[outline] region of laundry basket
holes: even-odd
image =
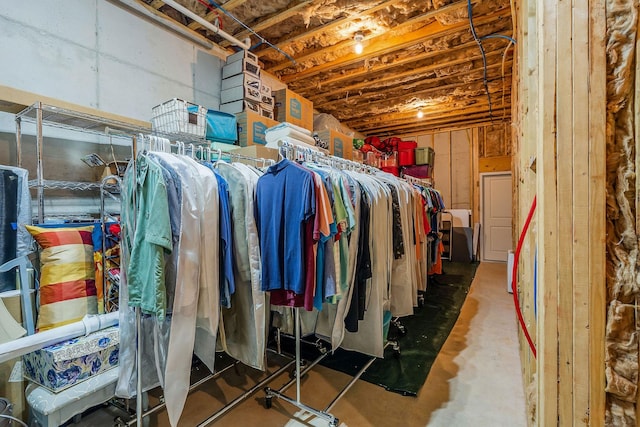
[[[152,108],[152,117],[151,121],[153,131],[166,134],[174,134],[192,136],[199,138],[205,138],[206,126],[207,108],[176,98],[172,99]]]

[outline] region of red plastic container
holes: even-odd
[[[385,172],[390,173],[396,176],[399,176],[399,168],[397,167],[381,167],[381,170]]]
[[[414,165],[415,163],[415,149],[411,148],[413,149],[403,149],[398,151],[398,164],[401,166],[407,166]]]
[[[413,141],[399,141],[397,147],[398,151],[405,150],[409,150],[409,149],[413,150],[418,147],[417,146],[417,142]]]

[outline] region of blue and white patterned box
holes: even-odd
[[[85,336],[65,341],[28,354],[23,357],[24,376],[28,379],[37,383],[54,392],[59,392],[65,389],[116,366],[118,362],[119,342],[119,327],[111,327]]]

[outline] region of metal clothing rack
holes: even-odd
[[[294,307],[295,317],[295,377],[279,389],[275,390],[269,387],[265,388],[265,407],[270,408],[272,404],[272,398],[279,398],[288,403],[327,421],[330,427],[337,427],[340,420],[329,412],[334,406],[349,390],[361,376],[371,365],[375,361],[375,357],[371,358],[356,374],[344,388],[337,395],[324,410],[319,410],[304,404],[301,400],[301,377],[329,354],[328,352],[323,353],[301,371],[301,331],[300,308]],[[333,156],[330,156],[312,148],[295,145],[287,140],[277,142],[282,158],[291,158],[299,160],[308,160],[327,163],[340,168],[371,173],[375,172],[377,168]],[[283,394],[295,382],[296,390],[295,399]],[[388,341],[386,345],[393,345],[397,348],[397,343]]]
[[[206,141],[198,141],[194,143],[186,143],[179,141],[172,143],[165,137],[140,133],[133,137],[133,153],[132,162],[135,169],[138,152],[138,143],[141,142],[142,149],[159,149],[163,151],[169,151],[174,147],[178,154],[186,155],[188,153],[195,159],[213,161],[216,153],[216,160],[220,160],[224,157],[267,163],[274,160],[257,158],[231,153],[224,153],[220,150],[213,150],[209,147],[202,145],[210,143]],[[142,388],[142,378],[140,374],[142,340],[141,329],[141,308],[135,307],[137,340],[136,345],[136,417],[125,421],[118,418],[117,425],[128,426],[135,425],[142,426],[143,418],[159,411],[166,406],[164,401],[145,411],[143,407]],[[291,367],[295,360],[291,360],[280,368],[240,395],[199,424],[199,427],[203,427],[210,424],[222,416]],[[222,369],[206,376],[188,387],[190,392],[209,381],[217,378],[240,362],[236,361]],[[134,204],[137,203],[134,192]]]

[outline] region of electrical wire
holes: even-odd
[[[488,70],[486,54],[482,41],[483,40],[494,38],[506,39],[510,41],[510,45],[516,43],[515,39],[505,35],[499,34],[490,34],[482,37],[478,37],[473,19],[472,0],[467,0],[467,10],[471,33],[479,48],[481,53],[483,64],[483,85],[487,96],[489,109],[489,119],[493,122],[493,109],[491,97],[488,84]],[[506,49],[503,58],[503,71],[502,69],[503,89],[504,87],[504,59],[506,55]],[[504,106],[504,89],[503,90],[503,108]],[[512,15],[513,13],[513,7],[512,9]]]
[[[502,59],[501,72],[501,76],[503,85],[502,96],[502,103],[501,105],[503,109],[503,115],[502,119],[504,120],[506,117],[505,101],[506,93],[506,89],[505,68],[506,58],[510,47],[515,45],[515,41],[510,41],[503,53]]]
[[[214,6],[243,27],[254,35],[259,39],[259,43],[251,47],[251,49],[258,47],[262,44],[266,44],[273,48],[284,56],[295,65],[298,65],[294,58],[267,40],[251,28],[245,24],[231,13],[225,9],[221,5],[216,2],[212,0],[208,0],[208,2],[204,0],[196,0],[201,4],[208,8],[211,12],[217,12]]]
[[[488,71],[486,53],[483,46],[482,41],[478,36],[476,30],[473,20],[472,5],[472,0],[467,0],[468,17],[473,38],[477,43],[481,53],[483,65],[483,84],[488,100],[489,112],[489,116],[490,120],[493,120],[493,116],[491,96],[489,90],[487,77]]]
[[[9,415],[1,414],[0,413],[0,418],[3,418],[11,420],[17,422],[24,427],[29,427],[28,425],[21,420],[15,417]]]
[[[516,40],[511,37],[506,35],[498,34],[490,34],[479,38],[481,39],[479,40],[483,40],[495,38],[505,39],[509,41],[514,44],[516,44]]]
[[[518,267],[518,263],[522,246],[536,208],[537,201],[537,197],[534,197],[532,204],[524,225],[523,229],[519,238],[515,254],[514,255],[514,260],[512,274],[513,298],[518,320],[521,326],[530,348],[533,354],[534,358],[537,358],[537,353],[535,345],[532,340],[524,320],[518,296],[517,275]]]

